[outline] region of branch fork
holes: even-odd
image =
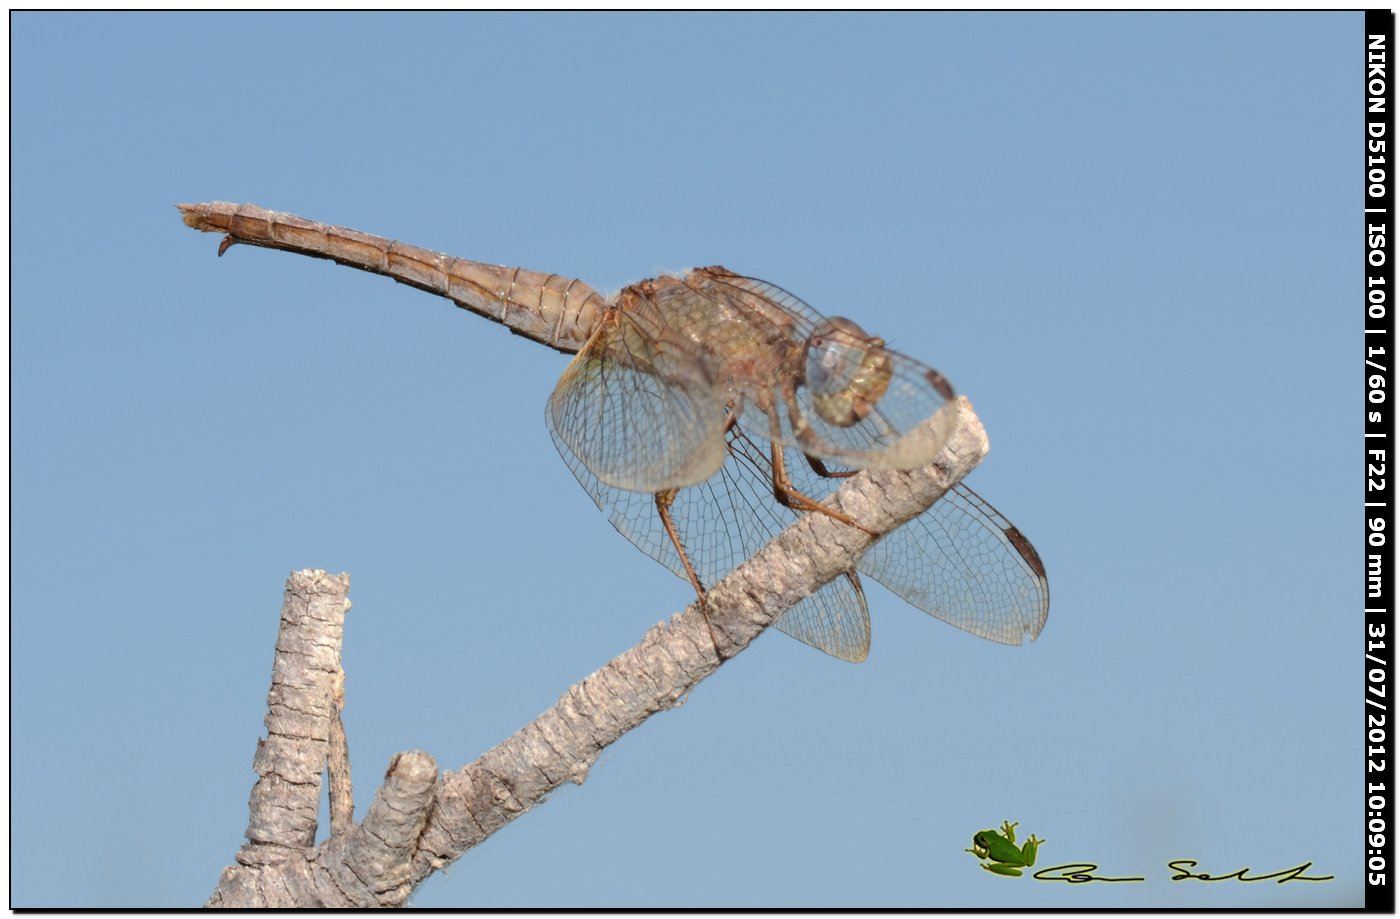
[[[702,611],[697,603],[650,629],[640,642],[567,690],[555,705],[469,765],[440,775],[430,754],[417,750],[394,755],[362,823],[353,824],[348,752],[339,712],[344,703],[344,674],[339,664],[350,577],[313,570],[293,572],[287,580],[265,722],[269,736],[259,742],[253,765],[259,776],[251,796],[247,839],[206,905],[213,907],[391,907],[404,905],[420,883],[532,807],[565,781],[581,785],[602,750],[657,712],[677,707],[698,683],[747,646],[785,610],[855,564],[877,536],[818,513],[808,513],[714,586]],[[926,510],[978,463],[989,449],[984,429],[965,398],[958,399],[954,430],[937,459],[921,469],[868,471],[853,476],[830,498],[834,506],[880,535]],[[329,772],[331,838],[315,845],[322,771]]]

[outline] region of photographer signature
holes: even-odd
[[[1190,870],[1198,866],[1199,862],[1189,859],[1176,859],[1166,863],[1175,873],[1169,878],[1174,882],[1186,880],[1195,880],[1208,882],[1232,880],[1247,882],[1274,880],[1279,884],[1291,881],[1327,881],[1335,878],[1331,875],[1319,877],[1308,876],[1303,873],[1313,866],[1310,861],[1293,867],[1261,875],[1250,874],[1251,868],[1245,867],[1231,873],[1218,875]],[[1099,865],[1085,862],[1060,865],[1039,870],[1033,874],[1034,879],[1046,881],[1061,881],[1073,884],[1093,882],[1139,882],[1147,880],[1143,877],[1111,877],[1095,875]]]

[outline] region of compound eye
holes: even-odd
[[[823,420],[839,427],[850,427],[860,422],[872,411],[888,388],[893,372],[892,362],[882,339],[868,335],[853,321],[840,317],[832,317],[821,322],[809,336],[806,345],[805,382],[811,396],[814,409]]]

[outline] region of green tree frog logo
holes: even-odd
[[[1015,827],[1019,824],[1004,821],[1000,832],[991,829],[980,831],[974,834],[971,848],[966,850],[980,859],[989,860],[981,866],[986,870],[1004,876],[1022,876],[1022,868],[1035,865],[1038,847],[1046,841],[1032,834],[1020,849],[1016,847]]]

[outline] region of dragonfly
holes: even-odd
[[[706,590],[805,513],[822,513],[864,530],[860,523],[824,502],[843,479],[862,469],[914,469],[932,461],[955,424],[954,389],[939,371],[895,351],[848,318],[827,317],[779,286],[716,266],[640,281],[607,298],[577,279],[457,258],[377,236],[248,205],[219,203],[179,206],[188,226],[226,233],[220,252],[239,242],[326,258],[439,294],[520,334],[573,356],[549,399],[546,416],[551,437],[573,475],[617,530],[642,551],[691,584],[703,607]],[[1013,646],[1038,636],[1048,618],[1049,594],[1045,567],[1031,542],[993,506],[959,482],[928,510],[873,543],[856,565],[780,615],[774,627],[838,659],[859,662],[869,654],[871,629],[861,574],[878,581],[912,605],[971,634]]]

